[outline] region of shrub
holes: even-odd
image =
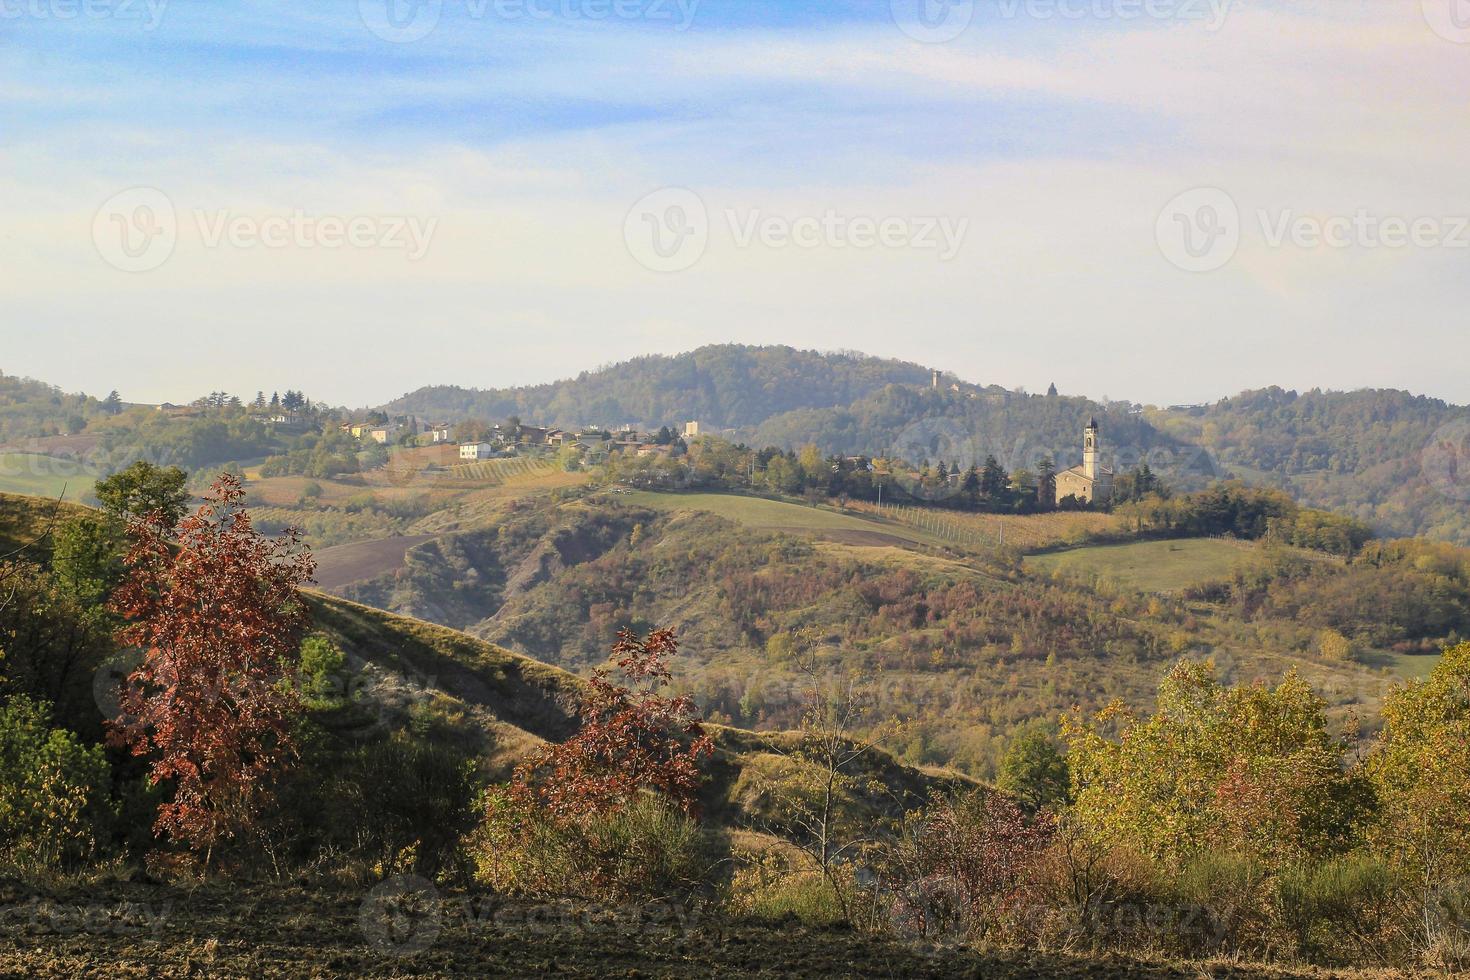
[[[403,871],[431,875],[450,862],[474,819],[474,763],[465,753],[451,746],[436,744],[402,731],[384,740],[358,748],[346,757],[334,789],[352,851],[372,858],[384,876]]]
[[[1254,854],[1275,867],[1298,859],[1343,853],[1356,841],[1372,803],[1363,778],[1342,768],[1347,743],[1328,732],[1324,701],[1292,672],[1276,687],[1227,688],[1216,679],[1213,664],[1181,663],[1160,686],[1156,714],[1144,719],[1117,702],[1090,723],[1071,717],[1065,726],[1078,824],[1104,846],[1121,846],[1177,864],[1198,852],[1216,848]],[[1118,738],[1104,737],[1104,725],[1117,725]]]
[[[725,908],[734,916],[765,922],[794,918],[806,925],[818,927],[833,926],[845,923],[851,903],[838,894],[832,879],[816,867],[800,867],[776,854],[768,854],[751,860],[736,870],[725,892]],[[837,877],[839,884],[853,885],[850,872],[842,868]]]
[[[62,867],[94,856],[107,833],[113,814],[108,792],[110,773],[101,746],[84,746],[73,733],[49,727],[49,706],[18,695],[0,707],[0,855],[21,866]]]
[[[1301,957],[1319,963],[1339,965],[1369,962],[1387,963],[1394,959],[1397,886],[1388,865],[1373,855],[1353,854],[1322,863],[1288,869],[1276,884],[1276,903],[1283,926],[1291,933]]]
[[[325,635],[317,633],[307,636],[301,644],[299,675],[303,699],[307,699],[312,707],[329,707],[341,700],[344,690],[340,675],[346,664],[345,654]]]
[[[500,787],[485,794],[485,820],[469,839],[468,848],[479,881],[503,892],[535,898],[578,897],[610,902],[662,897],[695,889],[703,885],[712,864],[707,841],[694,821],[666,800],[645,793],[618,810],[572,819],[555,815],[544,808]]]
[[[914,819],[901,842],[888,854],[886,884],[894,895],[893,915],[906,929],[928,935],[951,932],[975,938],[1010,931],[1022,902],[1023,884],[1038,864],[1053,829],[1049,816],[1030,821],[1017,801],[997,792],[982,790],[931,806]]]

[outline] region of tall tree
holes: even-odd
[[[190,494],[185,488],[187,474],[177,467],[160,467],[145,461],[139,460],[115,474],[97,483],[93,492],[109,516],[124,526],[133,521],[155,522],[172,529],[183,513]]]
[[[1037,494],[1037,505],[1042,509],[1050,509],[1055,506],[1056,492],[1056,474],[1055,463],[1051,457],[1047,456],[1042,459],[1038,467]]]
[[[980,477],[980,487],[982,495],[993,501],[998,499],[1004,494],[1007,481],[1006,473],[997,460],[993,455],[987,455],[984,461]]]
[[[202,508],[178,526],[176,551],[168,543],[169,526],[154,514],[131,522],[127,577],[113,595],[113,609],[126,620],[118,641],[143,651],[143,663],[127,680],[120,699],[121,713],[111,724],[111,741],[150,758],[151,779],[172,789],[171,799],[161,807],[154,830],[206,851],[252,825],[274,774],[294,756],[289,724],[299,705],[294,687],[285,683],[310,616],[298,590],[314,573],[314,561],[292,529],[274,541],[256,532],[243,505],[244,492],[237,478],[224,475],[211,489]]]

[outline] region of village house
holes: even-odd
[[[459,446],[459,456],[461,460],[472,461],[479,461],[491,459],[495,456],[497,451],[494,445],[487,443],[469,443]]]

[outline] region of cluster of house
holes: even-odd
[[[458,449],[462,461],[475,461],[515,455],[522,450],[544,449],[558,451],[570,447],[585,457],[605,456],[614,453],[642,458],[655,456],[672,457],[677,449],[673,442],[660,443],[653,438],[640,435],[633,425],[624,425],[614,430],[598,426],[587,426],[578,431],[522,425],[513,432],[501,425],[494,426],[488,441],[461,442]],[[683,425],[682,434],[685,439],[699,436],[700,423],[691,421]]]
[[[431,435],[434,444],[452,442],[450,423],[425,423],[414,416],[396,416],[384,422],[343,422],[340,427],[343,431],[350,433],[354,438],[367,439],[382,445],[396,444],[406,435]]]

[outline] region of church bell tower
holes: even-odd
[[[1094,480],[1098,477],[1099,441],[1099,430],[1095,418],[1089,420],[1084,433],[1083,473],[1086,478]]]

